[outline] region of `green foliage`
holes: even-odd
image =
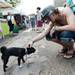
[[[6,1],[12,5],[14,8],[19,2],[20,4],[21,0],[9,0],[11,1],[5,0]]]

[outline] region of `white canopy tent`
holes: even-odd
[[[0,0],[0,8],[12,8],[12,5],[8,3],[3,0]]]
[[[10,11],[12,11],[12,5],[3,0],[0,0],[0,12],[4,15],[5,15]]]

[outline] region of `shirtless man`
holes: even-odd
[[[71,58],[73,56],[74,52],[74,47],[73,49],[74,41],[73,41],[75,38],[75,17],[73,13],[69,7],[66,7],[61,11],[57,9],[50,9],[48,16],[49,17],[51,18],[49,19],[48,19],[46,15],[44,16],[45,20],[49,20],[49,23],[49,24],[45,30],[46,31],[44,31],[37,36],[38,37],[33,38],[31,42],[29,43],[32,47],[33,43],[34,43],[40,40],[44,37],[50,32],[53,27],[54,27],[56,34],[55,39],[57,40],[51,40],[58,43],[62,45],[63,46],[63,50],[62,48],[61,53],[65,54],[63,56],[66,58]]]

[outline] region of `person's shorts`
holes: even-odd
[[[75,42],[75,32],[73,31],[65,31],[59,32],[61,31],[55,31],[52,35],[51,37],[50,35],[50,31],[46,36],[46,40],[50,41],[51,40],[54,38],[64,42],[68,42],[72,40],[74,40]]]
[[[42,21],[37,21],[37,27],[42,27]]]
[[[61,41],[64,40],[62,41],[67,42],[71,40],[72,38],[75,42],[75,32],[73,31],[64,31],[60,32],[55,32],[55,36]]]

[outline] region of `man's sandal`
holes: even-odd
[[[68,51],[64,56],[64,58],[69,59],[73,57],[74,53],[74,51]]]
[[[66,54],[65,53],[64,58],[69,59],[73,57],[74,56],[70,54]]]

